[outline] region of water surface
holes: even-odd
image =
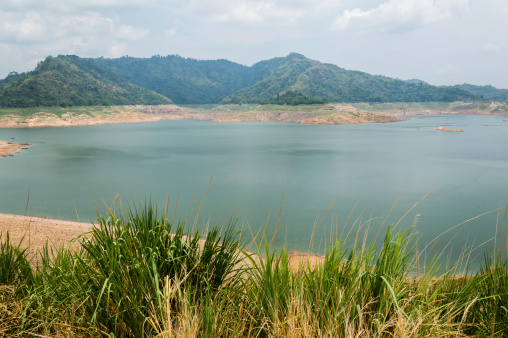
[[[213,179],[205,208],[201,210],[205,222],[223,224],[238,206],[235,218],[238,227],[249,225],[254,232],[265,224],[270,214],[269,225],[275,226],[283,196],[284,200],[279,241],[285,238],[292,249],[307,250],[314,222],[324,214],[331,202],[341,194],[319,228],[315,248],[328,236],[332,222],[342,228],[353,210],[347,228],[360,218],[364,221],[375,217],[370,233],[374,235],[395,202],[400,200],[384,225],[394,224],[419,200],[432,190],[437,189],[409,213],[399,226],[408,227],[419,213],[416,229],[422,236],[422,242],[427,243],[447,229],[478,215],[501,207],[501,220],[508,200],[508,125],[502,116],[476,116],[440,115],[396,123],[331,126],[273,122],[217,124],[205,121],[168,121],[152,123],[94,126],[26,129],[0,129],[0,139],[35,143],[16,157],[0,158],[0,212],[25,214],[27,205],[29,214],[75,220],[77,212],[81,220],[94,220],[96,216],[95,202],[103,213],[103,200],[109,205],[116,194],[120,194],[123,204],[151,199],[160,202],[161,208],[168,195],[172,214],[178,197],[178,218],[190,217],[194,196],[201,201],[213,172]],[[495,236],[497,212],[463,224],[442,237],[440,247],[452,240],[451,247],[461,248],[464,243],[481,243]],[[464,129],[463,133],[439,132],[433,129],[439,126]]]

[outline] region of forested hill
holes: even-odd
[[[289,91],[298,93],[327,102],[398,102],[451,101],[475,99],[475,95],[462,89],[450,87],[444,88],[422,83],[412,83],[381,76],[374,76],[363,72],[346,70],[335,65],[323,63],[309,59],[297,53],[292,53],[287,56],[259,62],[249,67],[225,60],[199,60],[174,56],[143,58],[124,57],[116,59],[97,58],[88,60],[101,68],[113,72],[135,84],[145,87],[168,97],[177,104],[204,103],[234,103],[251,102],[256,103],[270,100]]]
[[[458,85],[454,86],[454,87],[469,91],[480,97],[491,100],[508,100],[508,89],[499,89],[494,87],[490,85],[482,86],[473,85],[469,84]]]
[[[243,88],[253,84],[249,76],[249,67],[226,60],[199,60],[181,57],[176,54],[163,57],[157,55],[150,58],[137,58],[126,56],[117,59],[97,58],[87,60],[102,68],[115,73],[123,77],[132,83],[150,89],[167,97],[178,104],[191,104],[218,103],[224,98]]]
[[[375,76],[363,72],[346,70],[335,65],[323,63],[309,59],[300,54],[292,53],[286,57],[276,58],[259,62],[251,67],[251,76],[260,80],[253,85],[243,89],[225,99],[226,102],[257,102],[261,100],[267,100],[282,92],[291,91],[299,92],[311,97],[316,97],[328,102],[400,102],[451,101],[475,99],[475,95],[467,91],[457,88],[446,88],[434,86],[422,82],[413,83],[381,76]]]
[[[63,56],[53,57],[49,56],[44,61],[40,62],[34,71],[22,74],[12,74],[0,82],[0,106],[9,107],[38,107],[59,106],[66,107],[70,106],[113,105],[158,104],[168,104],[172,101],[166,97],[144,88],[132,84],[123,78],[113,73],[98,67],[84,59],[74,56]]]
[[[481,99],[473,89],[454,87],[437,87],[421,81],[404,81],[387,77],[371,75],[363,72],[346,70],[337,66],[309,59],[297,53],[292,53],[285,57],[279,57],[259,62],[250,67],[226,60],[197,60],[173,55],[163,57],[137,58],[127,56],[115,59],[99,58],[81,58],[77,56],[67,56],[49,57],[40,63],[34,71],[22,74],[12,73],[0,82],[0,106],[20,107],[39,106],[112,105],[129,104],[166,104],[172,101],[177,104],[234,103],[255,103],[280,101],[298,103],[296,98],[311,102],[410,102],[474,100]]]

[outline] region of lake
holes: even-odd
[[[291,250],[307,251],[316,219],[321,219],[332,202],[340,194],[316,232],[314,250],[322,249],[333,226],[340,231],[371,220],[369,234],[372,239],[382,225],[396,224],[405,213],[410,211],[397,227],[409,227],[418,214],[415,229],[420,235],[422,243],[427,243],[443,232],[469,219],[496,209],[501,210],[470,221],[448,232],[439,239],[438,249],[453,248],[452,259],[457,257],[464,245],[478,245],[496,236],[496,218],[502,221],[508,200],[508,124],[502,116],[439,115],[386,124],[330,125],[310,125],[277,122],[217,123],[188,120],[135,124],[29,129],[0,129],[0,140],[12,140],[18,143],[30,142],[35,145],[15,156],[0,159],[0,212],[32,215],[73,220],[96,220],[96,202],[100,213],[104,214],[104,203],[110,205],[118,193],[123,205],[136,205],[149,199],[158,202],[161,210],[169,195],[170,214],[174,214],[178,197],[177,218],[182,220],[195,215],[213,174],[213,178],[205,206],[200,209],[201,223],[224,224],[238,207],[234,217],[237,227],[249,227],[254,233],[267,223],[273,228],[277,222],[282,199],[284,204],[280,220],[279,243],[285,240]],[[465,129],[463,133],[434,131],[438,126]],[[431,191],[434,192],[411,210],[412,206]]]

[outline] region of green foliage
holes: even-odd
[[[426,266],[424,274],[420,275],[418,240],[412,229],[395,231],[389,226],[381,243],[362,241],[360,231],[366,226],[358,224],[354,240],[342,235],[331,241],[320,264],[293,266],[285,247],[273,249],[265,234],[257,247],[257,254],[246,253],[242,248],[241,235],[230,223],[222,231],[217,226],[206,232],[187,229],[184,223],[172,224],[164,217],[158,217],[155,207],[149,203],[117,216],[110,211],[108,220],[98,216],[98,223],[89,236],[78,239],[75,247],[54,248],[47,246],[39,253],[40,258],[33,272],[20,245],[12,246],[8,237],[0,243],[0,335],[24,337],[30,336],[117,337],[165,337],[178,336],[219,337],[285,337],[292,336],[327,337],[364,337],[504,336],[508,335],[508,268],[505,249],[494,248],[485,258],[483,268],[475,275],[455,276],[453,268],[441,276],[436,274],[440,266],[435,256]],[[25,290],[16,293],[7,290]]]
[[[473,85],[469,84],[464,84],[460,85],[453,86],[456,88],[462,89],[470,92],[480,97],[491,100],[508,100],[508,89],[499,89],[494,87],[490,85],[482,86]]]
[[[10,242],[9,233],[7,232],[4,239],[0,232],[0,285],[6,285],[13,284],[26,286],[27,288],[33,284],[33,275],[27,255],[27,249],[21,249],[21,242],[15,246]]]
[[[488,90],[475,91],[469,87],[464,90],[458,87],[439,87],[430,85],[422,81],[406,81],[354,71],[345,70],[337,66],[308,59],[299,54],[293,53],[286,56],[259,62],[249,67],[225,60],[199,60],[172,55],[147,58],[137,58],[126,56],[117,59],[97,58],[82,58],[71,56],[48,57],[31,72],[20,74],[14,72],[0,82],[0,106],[9,107],[73,106],[143,104],[170,104],[169,99],[178,104],[207,104],[214,103],[235,104],[267,102],[275,102],[276,94],[293,92],[326,102],[446,102],[479,99],[472,92],[489,97]],[[309,101],[301,97],[297,100],[287,97],[290,102]],[[293,104],[285,101],[275,104]]]
[[[89,327],[90,332],[105,332],[120,336],[131,336],[136,337],[156,335],[157,328],[147,319],[160,320],[161,311],[181,312],[181,305],[177,299],[168,299],[164,294],[165,282],[170,281],[186,292],[184,296],[196,303],[207,297],[213,297],[219,289],[228,286],[233,287],[235,282],[228,277],[235,274],[235,266],[238,261],[238,233],[228,226],[221,231],[217,226],[207,233],[205,240],[199,232],[187,233],[182,222],[174,227],[164,218],[158,218],[155,207],[147,205],[141,209],[132,211],[118,218],[111,213],[108,219],[98,218],[98,226],[93,229],[90,239],[82,239],[81,250],[77,255],[65,250],[51,253],[46,249],[39,273],[45,290],[30,305],[35,308],[42,303],[65,304],[68,317],[76,315],[74,326]],[[53,313],[55,321],[61,313]],[[44,311],[43,307],[33,311]]]
[[[285,57],[281,57],[259,62],[250,67],[243,66],[226,60],[198,60],[172,55],[164,57],[156,56],[147,59],[128,57],[116,59],[97,58],[88,60],[101,68],[115,73],[133,83],[152,90],[169,98],[177,104],[198,104],[213,103],[236,104],[265,102],[273,99],[277,94],[292,91],[314,98],[320,98],[326,102],[424,102],[437,101],[446,102],[476,99],[476,96],[465,90],[432,86],[423,82],[408,82],[381,76],[374,76],[363,72],[346,70],[333,65],[311,60],[297,53],[292,53]]]
[[[297,105],[301,105],[324,104],[323,100],[319,98],[315,97],[310,97],[296,91],[288,91],[281,95],[277,94],[277,96],[259,103],[264,104],[288,105],[296,106]]]
[[[252,102],[257,102],[270,99],[278,93],[285,91],[297,91],[311,97],[318,97],[327,102],[422,102],[433,101],[448,102],[475,99],[475,95],[458,88],[445,88],[433,86],[422,82],[413,83],[381,76],[374,76],[363,72],[346,70],[333,65],[307,59],[302,55],[293,53],[284,58],[277,58],[257,63],[251,67],[251,78],[255,80],[255,84],[239,91],[224,100],[225,103]]]
[[[0,107],[46,107],[59,106],[64,107],[101,105],[101,106],[147,104],[166,104],[171,103],[169,99],[143,88],[133,85],[117,75],[99,68],[87,61],[76,56],[63,56],[53,57],[49,56],[44,61],[40,62],[34,71],[21,75],[16,75],[12,81],[7,81],[0,89]]]
[[[169,98],[177,104],[195,104],[218,103],[225,97],[251,84],[247,75],[249,68],[245,66],[225,60],[199,60],[181,57],[177,55],[169,55],[164,57],[156,56],[149,58],[136,58],[127,56],[115,59],[99,58],[87,60],[95,65],[119,75],[132,83],[152,90]]]

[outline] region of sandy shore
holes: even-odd
[[[21,246],[24,248],[29,248],[30,253],[35,253],[43,248],[44,244],[49,243],[58,247],[69,243],[73,239],[90,231],[92,224],[42,218],[38,217],[14,215],[10,214],[0,214],[0,230],[2,241],[4,240],[7,232],[9,232],[10,242],[17,245],[23,239]]]

